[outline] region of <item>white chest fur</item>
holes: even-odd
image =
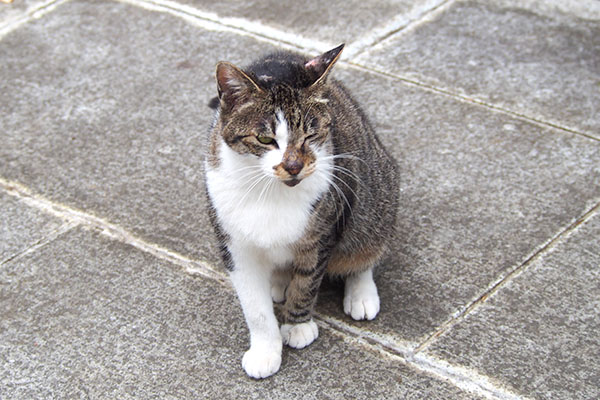
[[[288,187],[277,179],[272,172],[272,156],[259,161],[255,156],[238,154],[221,141],[219,148],[220,162],[218,167],[213,169],[207,164],[206,182],[211,199],[216,210],[217,217],[224,230],[230,237],[232,241],[264,249],[277,249],[286,248],[299,239],[304,233],[313,209],[313,204],[328,190],[332,166],[330,162],[324,162],[317,166],[317,170],[295,187]]]

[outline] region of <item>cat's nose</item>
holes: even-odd
[[[283,166],[286,171],[291,175],[298,175],[301,171],[303,167],[303,163],[302,160],[298,159],[292,159],[294,160],[289,160],[285,162]]]

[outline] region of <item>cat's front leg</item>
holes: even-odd
[[[281,363],[282,341],[277,320],[274,314],[271,294],[270,275],[273,267],[267,265],[253,250],[246,248],[232,248],[232,256],[234,263],[234,267],[230,274],[231,279],[241,304],[245,319],[250,332],[250,348],[243,356],[242,365],[247,374],[251,377],[258,379],[267,377],[275,373],[279,370]]]
[[[304,348],[313,342],[318,336],[318,328],[312,317],[313,308],[316,302],[317,295],[325,270],[325,260],[319,261],[316,250],[308,254],[304,254],[294,260],[294,270],[292,278],[286,292],[286,299],[283,311],[284,323],[281,327],[281,335],[284,343],[294,348]]]

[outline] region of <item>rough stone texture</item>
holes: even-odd
[[[233,48],[245,48],[232,61],[243,65],[270,48],[253,40],[233,35],[200,30],[171,16],[116,3],[96,2],[73,2],[7,36],[0,45],[15,49],[0,71],[9,78],[0,83],[9,112],[0,116],[8,134],[0,154],[7,162],[0,166],[0,174],[20,181],[47,196],[122,225],[151,242],[191,256],[218,263],[217,248],[206,216],[202,173],[205,136],[213,114],[205,105],[214,94],[213,64]],[[392,334],[396,340],[419,342],[480,293],[505,270],[522,262],[532,251],[589,208],[589,202],[600,196],[599,146],[588,139],[549,130],[374,75],[338,68],[335,74],[345,80],[372,117],[382,137],[400,162],[402,174],[402,201],[398,241],[379,277],[384,311],[376,323],[365,324],[365,328]],[[322,303],[322,311],[341,318],[338,296]]]
[[[394,36],[358,58],[358,62],[370,65],[380,70],[390,72],[507,108],[520,113],[586,133],[600,138],[600,121],[597,117],[600,100],[600,20],[585,20],[569,15],[556,13],[550,16],[535,14],[536,9],[498,8],[488,3],[471,1],[457,3],[433,20],[422,24],[410,31]]]
[[[0,92],[2,137],[0,173],[3,177],[19,181],[50,198],[98,215],[127,228],[148,240],[185,254],[217,262],[216,252],[205,210],[203,178],[204,147],[213,112],[206,105],[216,93],[213,73],[216,62],[224,58],[237,63],[251,60],[255,54],[274,49],[251,39],[199,29],[175,17],[118,3],[117,2],[72,2],[8,35],[1,41]]]
[[[381,137],[399,162],[401,174],[401,204],[399,215],[397,243],[375,279],[379,284],[383,310],[376,321],[356,324],[364,329],[387,333],[398,339],[411,342],[420,342],[438,326],[484,292],[488,285],[508,270],[521,264],[538,248],[597,203],[600,196],[600,143],[587,138],[537,126],[500,113],[492,113],[482,108],[418,89],[396,84],[391,79],[348,70],[338,70],[336,76],[341,76],[369,111]],[[321,295],[321,312],[341,317],[341,292],[334,286]]]
[[[457,399],[471,397],[446,383],[416,372],[389,358],[382,357],[323,329],[317,342],[304,351],[285,350],[282,370],[270,380],[254,381],[247,377],[241,367],[241,357],[247,345],[247,333],[236,298],[230,290],[218,283],[189,276],[176,266],[167,264],[121,243],[111,241],[93,232],[76,229],[14,263],[10,263],[0,271],[0,397],[8,399],[61,398],[179,399],[206,398],[315,399],[332,398],[422,398]]]
[[[21,253],[45,238],[61,226],[63,222],[57,218],[52,217],[28,206],[13,197],[7,195],[0,191],[0,269],[5,261]]]
[[[494,4],[504,7],[520,8],[529,10],[539,14],[551,15],[562,14],[574,16],[581,19],[600,20],[600,3],[596,0],[494,0]]]
[[[13,0],[13,3],[6,3],[0,2],[0,29],[5,25],[25,15],[30,11],[34,10],[49,2],[42,0]]]
[[[507,284],[480,307],[438,341],[430,350],[435,355],[501,378],[505,383],[534,398],[541,399],[592,399],[600,397],[600,320],[597,313],[600,308],[600,215],[596,214],[591,220],[581,226],[565,240],[533,263],[520,275]]]
[[[578,228],[577,232],[533,264],[439,340],[431,338],[424,350],[434,364],[429,366],[447,379],[441,381],[411,368],[424,360],[410,356],[410,351],[493,285],[581,216],[600,203],[600,143],[598,139],[598,34],[597,1],[501,0],[493,2],[451,1],[406,31],[392,35],[362,57],[346,59],[417,80],[433,90],[339,64],[334,71],[358,97],[388,147],[398,159],[402,173],[398,240],[376,277],[382,299],[382,312],[373,323],[357,323],[342,315],[340,286],[328,285],[320,296],[319,313],[325,320],[340,319],[350,324],[352,333],[323,328],[319,340],[306,351],[285,351],[283,371],[261,383],[247,379],[239,366],[248,336],[237,302],[229,286],[184,274],[182,269],[92,232],[75,230],[22,255],[33,244],[55,236],[60,223],[10,197],[0,195],[0,250],[0,263],[0,387],[0,398],[220,398],[474,398],[449,385],[464,384],[498,393],[494,384],[533,398],[597,398],[598,364],[597,282],[598,248],[598,216]],[[205,105],[215,95],[214,64],[222,59],[243,65],[275,46],[240,33],[249,20],[235,20],[236,33],[227,30],[231,19],[211,23],[185,15],[154,12],[119,2],[71,0],[0,37],[0,178],[15,181],[49,200],[95,215],[170,251],[217,264],[217,248],[206,217],[202,168],[206,134],[213,114]],[[334,2],[335,20],[322,7],[290,5],[283,12],[277,2],[262,11],[257,3],[218,3],[186,2],[216,15],[246,18],[262,23],[246,27],[265,37],[281,31],[304,37],[301,47],[313,48],[350,34],[350,47],[429,7],[434,2],[400,2],[366,13],[352,3]],[[457,92],[565,127],[581,130],[588,137],[464,101],[442,92]],[[408,352],[406,356],[391,356],[384,348],[374,352],[357,343],[356,336],[364,336]],[[444,369],[447,361],[467,367],[464,377]],[[19,14],[39,2],[14,0]],[[287,45],[285,37],[273,36],[270,41]],[[0,25],[7,15],[0,4]]]
[[[297,2],[284,2],[275,0],[265,1],[247,1],[241,2],[234,0],[215,1],[205,0],[183,0],[182,3],[188,4],[201,10],[216,14],[220,17],[243,18],[250,21],[255,21],[286,33],[291,33],[334,46],[344,42],[351,46],[353,42],[362,39],[372,31],[376,31],[384,25],[397,23],[404,24],[439,4],[442,0],[378,0],[366,2],[360,0],[332,1],[325,3],[318,0],[313,0]],[[248,27],[249,23],[244,21],[243,26]],[[249,29],[254,30],[250,25]]]

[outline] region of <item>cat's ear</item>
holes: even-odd
[[[341,44],[341,45],[318,56],[306,62],[304,66],[306,70],[310,72],[314,78],[313,86],[325,81],[331,69],[340,56],[345,44]]]
[[[216,75],[218,95],[222,106],[231,109],[244,102],[249,100],[255,94],[264,92],[253,79],[236,66],[227,62],[218,62],[216,69]]]

